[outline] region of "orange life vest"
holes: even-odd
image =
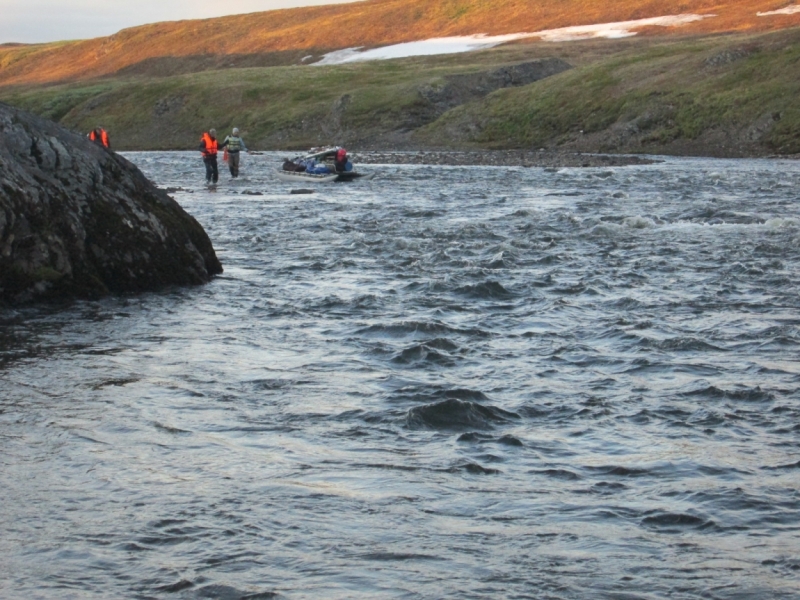
[[[110,146],[109,136],[105,130],[101,128],[100,131],[100,141],[105,148],[109,148]],[[96,142],[98,140],[96,130],[92,130],[89,136],[91,141]]]
[[[204,158],[207,157],[216,156],[218,152],[218,142],[216,139],[212,139],[208,133],[204,133],[201,140],[205,145],[205,149],[201,151]]]

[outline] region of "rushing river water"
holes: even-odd
[[[202,184],[202,165],[194,153],[139,153],[128,155],[159,185],[185,188],[174,196],[208,230],[226,272],[205,287],[0,313],[0,598],[505,598],[570,599],[799,598],[800,583],[800,162],[667,159],[663,164],[609,169],[372,166],[375,180],[322,186],[315,195],[292,195],[270,175],[278,155],[244,156],[242,179],[209,192]]]

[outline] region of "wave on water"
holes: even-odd
[[[456,292],[460,294],[478,299],[506,299],[514,296],[503,285],[496,281],[487,281],[482,283],[472,285],[468,285],[457,288]]]
[[[767,390],[763,390],[759,385],[753,388],[743,387],[736,389],[725,390],[712,385],[682,393],[682,395],[688,397],[704,397],[712,399],[723,399],[741,402],[773,402],[776,398],[773,392]]]
[[[441,322],[431,321],[405,321],[388,325],[371,325],[356,332],[362,335],[371,336],[382,336],[398,338],[416,336],[438,336],[442,335],[451,336],[465,336],[471,338],[489,337],[490,333],[480,329],[454,327]]]
[[[800,347],[800,161],[665,158],[657,164],[614,168],[549,168],[360,164],[374,179],[316,187],[314,195],[297,195],[273,177],[282,153],[242,156],[243,182],[222,178],[215,192],[203,188],[203,165],[197,153],[153,153],[127,155],[207,229],[227,272],[205,286],[0,313],[0,598],[384,598],[635,598],[796,600],[798,587]]]
[[[716,526],[714,522],[706,518],[690,514],[663,512],[644,517],[642,520],[642,524],[647,527],[654,528],[666,533],[672,532],[677,533],[682,530],[688,528],[705,529]]]
[[[406,421],[409,428],[426,428],[442,430],[455,429],[491,429],[497,425],[505,424],[520,418],[518,414],[489,405],[484,405],[474,402],[453,398],[413,408],[408,411]]]

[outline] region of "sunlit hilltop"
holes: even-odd
[[[794,5],[783,0],[623,0],[604,2],[581,0],[498,0],[491,2],[476,0],[368,0],[356,3],[273,11],[213,19],[162,23],[124,30],[112,36],[83,41],[27,46],[0,47],[0,85],[75,81],[120,73],[167,74],[233,66],[271,66],[313,62],[329,52],[351,48],[371,48],[433,38],[484,34],[492,36],[538,32],[569,27],[596,25],[680,15],[703,16],[678,27],[642,26],[635,29],[636,35],[691,35],[724,32],[749,32],[773,30],[800,25],[800,14]]]

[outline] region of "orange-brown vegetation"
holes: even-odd
[[[614,22],[685,13],[717,15],[677,29],[649,28],[641,33],[645,35],[696,34],[767,31],[800,25],[800,14],[758,18],[757,13],[778,10],[793,3],[784,0],[376,0],[362,2],[274,11],[214,19],[161,23],[124,30],[110,37],[74,42],[16,47],[0,46],[0,85],[35,84],[92,79],[122,72],[159,74],[155,66],[166,60],[194,60],[200,70],[212,56],[214,68],[225,67],[224,57],[273,57],[262,60],[260,64],[293,64],[305,56],[350,47],[372,47],[408,41],[455,35],[532,32],[569,26]]]

